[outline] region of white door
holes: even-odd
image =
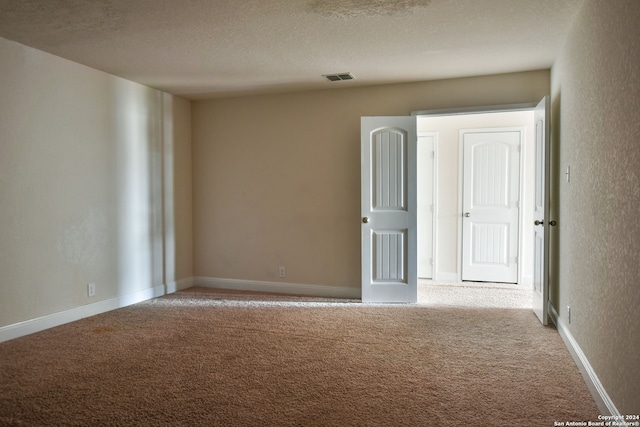
[[[437,132],[426,132],[418,134],[417,157],[417,270],[418,278],[434,278],[435,258],[434,246],[435,236],[434,218],[435,210],[435,185],[436,181],[435,170],[435,148]]]
[[[546,96],[537,106],[534,113],[535,129],[535,195],[533,219],[534,241],[534,272],[532,308],[539,319],[545,326],[548,322],[548,310],[549,250],[549,229],[545,230],[549,224],[544,220],[549,218],[550,174],[549,161],[550,157],[549,146],[549,100]]]
[[[417,302],[417,286],[416,249],[417,245],[416,226],[416,149],[417,145],[416,128],[416,117],[361,117],[361,162],[362,292],[362,302]]]
[[[463,281],[476,281],[517,283],[518,273],[519,201],[520,149],[522,134],[520,130],[480,130],[476,131],[462,131],[463,159],[462,236],[462,272],[461,277]]]

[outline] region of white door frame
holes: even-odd
[[[432,275],[431,280],[437,280],[437,248],[438,236],[437,229],[438,207],[438,132],[417,132],[418,141],[420,141],[420,137],[432,137],[433,139],[432,187],[432,199],[433,203],[432,220]],[[416,190],[420,190],[419,185]]]
[[[518,204],[519,208],[518,215],[518,241],[517,266],[518,270],[517,277],[517,284],[520,285],[523,281],[522,277],[523,271],[521,264],[523,250],[524,230],[524,209],[522,209],[522,196],[524,193],[524,177],[523,175],[525,163],[525,138],[526,132],[524,127],[494,127],[490,128],[476,128],[460,129],[459,134],[458,197],[458,227],[457,276],[457,282],[462,282],[462,266],[463,238],[462,234],[463,222],[463,217],[464,165],[464,134],[475,132],[520,132],[519,159],[520,166],[519,175]]]
[[[538,102],[525,102],[527,103],[511,104],[489,105],[473,107],[450,108],[426,110],[418,110],[410,112],[412,116],[436,117],[443,116],[464,116],[472,114],[491,113],[501,113],[521,111],[535,111]],[[462,273],[461,269],[462,263],[462,253],[461,242],[457,242],[459,247],[457,265],[457,281],[461,282]],[[524,269],[519,268],[518,285],[524,282],[522,275]],[[520,166],[520,178],[524,172],[522,168],[522,160],[524,156],[520,155]],[[520,195],[524,194],[522,179],[520,181]],[[462,228],[460,224],[458,231],[458,235],[461,240]],[[437,269],[434,265],[434,280],[439,280],[436,275]],[[522,222],[523,211],[521,202],[520,218]],[[521,233],[520,238],[520,245],[524,244]],[[524,221],[520,228],[522,234],[524,228]],[[434,256],[437,255],[437,248],[434,248]],[[522,255],[522,245],[518,249]],[[463,194],[459,189],[459,198]],[[460,213],[460,222],[462,219],[462,210]],[[460,209],[462,209],[461,203],[458,201]],[[434,236],[434,244],[437,243]],[[434,217],[434,222],[438,219]]]

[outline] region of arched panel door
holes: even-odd
[[[361,122],[361,167],[362,181],[361,219],[362,235],[362,302],[417,302],[417,266],[416,261],[417,239],[416,168],[416,154],[417,142],[415,117],[362,117]]]
[[[518,277],[520,160],[520,150],[522,138],[522,131],[503,127],[503,130],[497,129],[461,131],[463,152],[462,239],[462,266],[461,277],[463,281],[473,281],[517,283]]]

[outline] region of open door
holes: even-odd
[[[435,275],[435,262],[436,258],[435,243],[436,230],[435,217],[436,200],[435,200],[437,180],[436,161],[435,154],[438,132],[420,132],[417,138],[417,203],[417,274],[419,279],[433,279]]]
[[[533,226],[534,232],[534,272],[532,308],[543,325],[548,325],[549,261],[549,226],[556,224],[549,219],[550,176],[549,121],[549,97],[547,96],[540,101],[535,110],[535,191],[534,212],[533,216],[534,222]]]
[[[363,302],[411,303],[417,301],[417,238],[416,165],[417,147],[416,117],[361,117],[361,161],[362,297]]]

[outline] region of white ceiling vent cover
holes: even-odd
[[[346,73],[329,74],[323,75],[327,80],[332,82],[346,80],[352,80],[356,78],[349,72],[344,72]]]

